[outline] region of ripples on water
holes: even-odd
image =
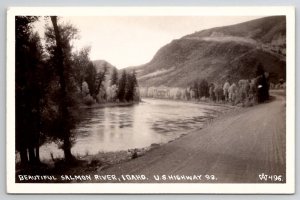
[[[209,118],[213,118],[217,111],[221,111],[224,107],[190,103],[186,102],[179,102],[164,100],[145,99],[142,103],[131,106],[111,107],[87,109],[82,114],[82,119],[74,131],[76,138],[74,146],[72,148],[72,153],[75,155],[96,154],[100,151],[115,151],[146,147],[154,143],[165,143],[178,137],[183,134],[196,129],[202,128],[205,121]],[[55,144],[51,143],[42,146],[40,150],[42,159],[49,159],[51,151],[55,157],[62,157],[63,153]]]

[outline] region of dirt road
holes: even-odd
[[[169,179],[171,176],[182,175],[202,175],[201,181],[195,179],[194,182],[208,182],[203,176],[207,174],[216,176],[215,182],[228,183],[238,183],[261,182],[258,175],[262,173],[269,175],[282,175],[285,183],[285,143],[286,139],[285,134],[285,100],[284,96],[276,95],[275,100],[267,103],[248,108],[244,108],[237,111],[233,111],[218,118],[201,130],[192,132],[181,138],[150,151],[143,156],[127,162],[119,164],[98,173],[103,175],[107,174],[126,175],[144,175],[148,178],[146,182],[154,182],[154,175],[168,175],[166,181],[160,179],[160,182],[179,182],[181,181]],[[137,182],[128,180],[124,182]]]

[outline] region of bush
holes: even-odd
[[[95,103],[95,100],[89,95],[87,95],[87,96],[83,98],[83,103],[88,106],[89,106]]]

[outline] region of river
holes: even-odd
[[[217,113],[227,108],[223,107],[197,103],[155,99],[143,99],[143,102],[130,106],[107,107],[101,108],[90,108],[85,109],[81,116],[82,118],[80,122],[76,127],[74,131],[75,139],[74,144],[71,150],[73,155],[78,156],[96,154],[100,152],[116,151],[147,147],[153,144],[161,144],[177,138],[181,135],[193,130],[202,128],[206,120],[215,117]],[[47,143],[40,147],[40,154],[41,160],[50,159],[52,154],[55,157],[63,157],[63,151],[57,147],[55,143]]]

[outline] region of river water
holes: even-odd
[[[143,99],[143,102],[130,106],[95,108],[85,109],[82,113],[82,119],[74,131],[75,135],[75,141],[71,150],[73,155],[87,155],[96,154],[100,152],[116,151],[147,147],[153,144],[158,144],[165,143],[193,130],[202,128],[206,120],[213,117],[226,108],[222,106],[215,106],[203,104],[199,104],[188,102],[182,102],[166,100],[150,99]],[[42,160],[51,158],[50,153],[55,157],[63,157],[62,149],[58,149],[57,145],[53,143],[44,144],[40,149],[40,155]]]

